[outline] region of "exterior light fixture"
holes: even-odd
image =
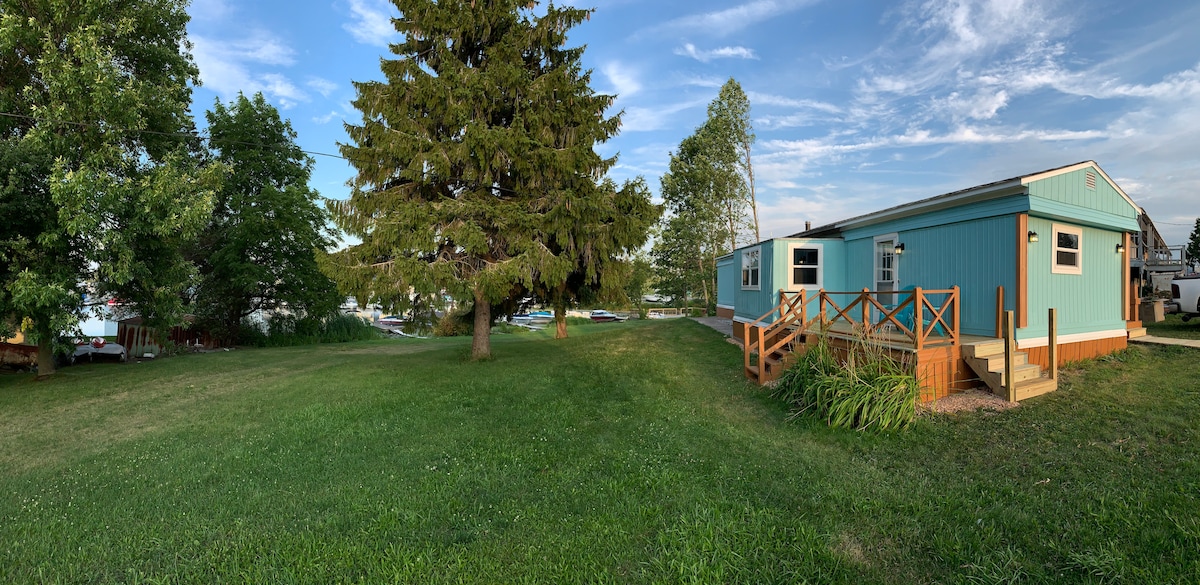
[[[903,243],[898,243],[894,249],[894,253],[897,255],[902,255],[905,249],[905,244]]]
[[[1039,241],[1039,237],[1037,233],[1038,232],[1030,231],[1028,233],[1028,243],[1035,243]]]
[[[1120,253],[1124,252],[1125,248],[1124,244],[1122,243],[1117,243],[1115,249],[1116,253]]]

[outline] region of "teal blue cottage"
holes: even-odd
[[[1056,309],[1056,363],[1103,355],[1125,347],[1130,330],[1140,330],[1133,314],[1129,253],[1130,235],[1139,232],[1140,208],[1094,161],[1085,162],[989,183],[882,210],[741,248],[718,260],[718,315],[733,319],[736,338],[751,339],[752,329],[764,330],[781,318],[780,304],[793,302],[803,290],[810,314],[821,311],[837,322],[839,310],[860,303],[842,315],[845,319],[907,336],[920,363],[925,349],[935,346],[952,347],[938,355],[942,365],[923,364],[930,397],[937,397],[988,378],[988,373],[972,370],[968,345],[994,340],[1001,336],[1003,312],[1013,311],[1016,344],[1029,364],[1049,369],[1049,309]],[[938,291],[921,295],[926,304],[913,301],[915,290]],[[918,328],[911,312],[916,306],[922,317]]]

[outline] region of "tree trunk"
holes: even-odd
[[[568,335],[566,319],[566,303],[560,291],[555,300],[554,305],[556,329],[555,339],[566,339]]]
[[[474,327],[472,345],[472,360],[483,360],[491,358],[490,347],[490,332],[491,320],[490,303],[483,293],[482,289],[477,287],[474,292]]]
[[[53,346],[54,340],[49,325],[38,324],[38,349],[37,364],[38,370],[37,379],[42,380],[54,375],[56,371],[54,363]]]
[[[760,233],[758,215],[757,211],[756,196],[753,169],[751,162],[751,148],[748,142],[745,146],[745,158],[750,194],[750,203],[752,208],[756,243],[762,241]]]
[[[727,212],[729,221],[729,228],[730,246],[729,250],[732,251],[737,249],[736,238],[737,231],[734,218],[734,205],[732,200],[730,199]]]
[[[702,278],[701,280],[703,291],[704,298],[705,302],[705,306],[708,307],[710,298],[709,291],[709,285],[708,278]],[[704,272],[704,263],[703,258],[698,258],[700,273],[703,274]],[[686,305],[686,298],[684,307]]]

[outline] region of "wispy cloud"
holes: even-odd
[[[192,34],[193,56],[199,69],[203,85],[228,100],[239,91],[249,94],[260,92],[278,102],[281,108],[287,109],[302,101],[308,101],[309,97],[284,75],[278,72],[258,73],[251,71],[251,65],[287,66],[294,62],[294,52],[280,41],[263,34],[259,34],[237,42],[228,42]]]
[[[642,31],[637,35],[659,33],[669,31],[686,31],[690,33],[705,33],[716,36],[723,36],[736,32],[753,25],[803,8],[815,4],[819,0],[756,0],[751,2],[721,10],[680,17]]]
[[[729,58],[748,59],[758,59],[754,51],[746,47],[736,46],[722,47],[710,50],[701,50],[691,43],[685,43],[684,45],[675,49],[673,54],[689,57],[701,62],[706,63],[715,59]]]
[[[306,86],[316,91],[325,97],[329,97],[332,93],[338,89],[338,85],[335,83],[326,79],[314,76],[310,76],[306,82]]]
[[[384,47],[398,39],[399,35],[391,21],[395,13],[391,4],[382,0],[349,0],[348,5],[350,12],[351,20],[341,26],[359,43]]]
[[[625,109],[621,128],[623,132],[641,132],[659,130],[668,127],[672,116],[688,109],[703,107],[708,103],[708,99],[700,99],[670,104],[660,105],[653,107],[630,107]]]
[[[602,92],[616,95],[620,98],[628,98],[640,92],[642,88],[642,84],[635,69],[619,62],[611,62],[604,65],[601,70],[612,86],[611,90]]]

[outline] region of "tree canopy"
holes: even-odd
[[[1185,252],[1189,264],[1193,267],[1200,266],[1200,218],[1196,218],[1193,230],[1190,234],[1188,242],[1185,247]]]
[[[346,125],[352,142],[340,148],[357,171],[349,200],[330,206],[336,224],[361,242],[325,259],[327,270],[357,298],[405,298],[411,293],[443,292],[475,303],[473,359],[490,356],[491,306],[523,290],[552,289],[576,272],[605,284],[604,266],[620,249],[639,243],[638,224],[655,210],[645,192],[634,185],[621,189],[601,179],[616,159],[600,157],[593,148],[618,132],[619,118],[604,115],[615,98],[593,92],[580,62],[583,48],[566,48],[567,32],[591,15],[587,10],[551,5],[542,10],[528,0],[471,1],[393,0],[401,15],[393,21],[403,40],[391,47],[396,58],[381,62],[385,81],[357,82],[354,106],[363,114],[361,123]]]
[[[743,245],[758,241],[759,236],[750,153],[754,137],[749,117],[749,103],[739,84],[731,78],[709,106],[707,119],[694,133],[684,139],[670,159],[668,171],[661,177],[661,190],[666,210],[653,251],[660,291],[681,299],[700,294],[711,312],[716,301],[716,258]]]
[[[74,329],[83,311],[82,295],[89,291],[116,296],[151,322],[176,322],[181,315],[181,295],[192,272],[180,253],[181,244],[195,234],[209,212],[211,190],[220,176],[220,167],[198,172],[192,155],[199,144],[179,140],[177,133],[191,131],[189,83],[198,82],[198,73],[187,51],[185,2],[177,0],[122,1],[118,0],[0,0],[0,123],[0,233],[0,315],[20,325],[39,343],[39,374],[53,373],[51,346],[57,334]]]
[[[285,308],[299,315],[324,316],[335,311],[340,301],[335,285],[317,266],[316,253],[332,246],[332,234],[326,224],[326,214],[317,203],[318,193],[308,186],[314,162],[295,144],[296,132],[260,92],[249,98],[240,94],[227,106],[218,100],[207,116],[213,158],[230,169],[227,179],[215,197],[212,216],[190,253],[200,272],[194,298],[196,316],[222,339],[235,342],[243,319],[258,310],[273,311]]]

